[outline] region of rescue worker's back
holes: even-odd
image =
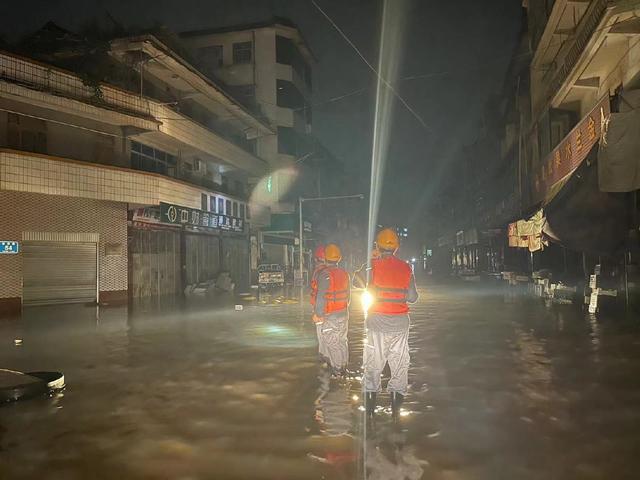
[[[374,297],[375,301],[370,311],[379,313],[392,314],[400,314],[407,313],[409,310],[407,303],[412,274],[411,267],[405,262],[392,255],[389,255],[372,261],[372,276],[370,284],[371,293]]]

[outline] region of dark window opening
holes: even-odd
[[[305,104],[304,97],[292,82],[279,79],[277,81],[277,105],[281,107],[302,110]]]
[[[215,213],[217,209],[216,208],[216,198],[215,196],[211,196],[210,199],[210,212],[211,212]]]
[[[245,219],[245,204],[240,204],[240,217],[241,219]]]
[[[251,63],[252,59],[252,42],[247,42],[233,43],[233,64],[244,64]]]
[[[225,205],[225,213],[227,216],[231,216],[231,210],[232,212],[231,206],[231,202],[230,200],[226,200]]]
[[[246,106],[250,107],[254,107],[256,102],[255,99],[255,85],[251,85],[229,86],[229,91],[239,102]]]
[[[203,211],[207,211],[208,209],[208,199],[206,194],[202,193],[201,196],[201,208]]]
[[[200,48],[197,52],[199,62],[203,67],[208,68],[219,68],[223,66],[223,49],[222,45],[214,45]]]
[[[276,38],[276,62],[282,64],[291,66],[296,73],[305,83],[311,91],[312,86],[312,70],[305,60],[298,48],[292,40],[283,36],[277,35]]]
[[[38,153],[47,153],[47,144],[46,123],[42,120],[25,117],[21,118],[20,115],[10,113],[8,116],[7,135],[7,141],[9,148]]]
[[[237,202],[233,202],[233,215],[234,217],[238,217],[238,204]]]
[[[296,132],[290,127],[278,127],[278,153],[283,153],[287,155],[291,155],[295,156],[298,151],[298,136]]]
[[[220,214],[224,214],[224,199],[220,198],[218,200],[218,206],[217,213]]]
[[[236,180],[235,183],[235,193],[238,195],[244,195],[245,193],[244,184],[240,181]]]

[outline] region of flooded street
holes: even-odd
[[[24,401],[0,407],[0,478],[95,479],[341,479],[364,478],[365,463],[368,479],[637,479],[640,454],[640,330],[633,321],[603,316],[595,320],[566,305],[550,308],[532,299],[506,303],[499,289],[466,285],[422,284],[420,300],[412,312],[410,390],[398,425],[391,421],[388,396],[381,394],[375,423],[366,424],[361,408],[360,372],[364,317],[354,301],[350,326],[350,379],[336,381],[318,366],[314,326],[296,304],[248,305],[240,312],[231,305],[214,309],[202,302],[183,308],[173,305],[147,305],[128,312],[126,308],[50,307],[31,310],[22,320],[0,323],[0,367],[21,370],[58,370],[64,372],[68,388],[56,397]]]

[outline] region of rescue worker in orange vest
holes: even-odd
[[[325,245],[318,245],[315,250],[314,255],[315,267],[311,279],[310,288],[311,286],[310,302],[313,310],[315,308],[318,289],[318,275],[326,268],[325,255]],[[319,357],[321,362],[328,362],[328,356],[321,332],[321,324],[316,324],[319,352]]]
[[[325,255],[326,267],[318,275],[316,303],[314,309],[313,321],[319,326],[319,334],[325,347],[331,370],[334,375],[344,374],[348,360],[348,342],[347,337],[349,316],[348,311],[350,300],[350,281],[349,274],[337,265],[341,259],[341,250],[336,244],[328,244],[325,249]]]
[[[391,372],[391,376],[386,389],[391,395],[393,415],[397,416],[408,387],[408,371],[410,362],[408,338],[410,321],[408,304],[417,302],[418,295],[411,266],[395,256],[400,245],[396,231],[385,229],[378,233],[376,243],[381,257],[372,260],[367,289],[374,299],[366,319],[366,341],[364,351],[365,404],[368,415],[372,417],[376,406],[376,395],[381,387],[381,374],[388,361]]]

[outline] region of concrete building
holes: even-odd
[[[634,297],[633,285],[638,283],[640,244],[638,191],[640,187],[640,145],[634,132],[640,128],[640,25],[637,19],[640,9],[636,2],[609,0],[525,0],[523,4],[526,23],[521,44],[512,61],[500,98],[492,102],[496,118],[484,137],[496,149],[495,159],[483,161],[482,170],[493,172],[488,181],[476,186],[478,195],[464,202],[482,206],[471,213],[472,219],[451,223],[460,230],[454,245],[454,265],[485,271],[545,272],[556,281],[586,287],[589,276],[597,272],[607,279],[606,289],[617,290],[621,298]],[[477,234],[469,244],[466,233],[476,228]],[[489,243],[482,245],[486,233],[493,233]]]
[[[269,120],[251,111],[164,41],[152,35],[115,39],[108,44],[106,55],[88,72],[73,67],[87,62],[86,49],[74,35],[49,23],[36,37],[52,47],[51,40],[61,39],[60,48],[39,50],[33,43],[28,46],[34,58],[0,51],[0,157],[0,241],[18,242],[21,253],[0,255],[0,305],[4,308],[63,302],[111,302],[133,297],[180,293],[187,285],[213,279],[221,271],[228,271],[239,288],[246,288],[258,260],[249,243],[257,230],[268,223],[268,211],[250,199],[250,188],[269,176],[273,165],[261,156],[263,142],[273,142],[277,131]],[[90,76],[103,65],[108,73],[98,80]]]
[[[309,135],[312,130],[312,112],[311,101],[314,58],[296,25],[285,19],[274,19],[267,22],[196,31],[184,32],[180,36],[206,71],[210,71],[233,89],[246,105],[250,105],[262,112],[269,123],[275,126],[277,135],[263,136],[257,139],[256,152],[276,170],[264,188],[272,197],[275,211],[284,212],[293,211],[293,205],[285,201],[289,190],[295,181],[296,170],[291,168],[297,161],[313,152]]]
[[[523,141],[521,179],[523,212],[531,214],[537,209],[543,213],[543,229],[537,235],[543,242],[533,242],[528,248],[533,252],[534,268],[543,268],[553,264],[563,264],[569,273],[588,275],[594,265],[605,258],[613,270],[628,272],[636,268],[638,249],[637,192],[640,182],[632,180],[638,170],[638,148],[629,143],[634,136],[623,133],[639,128],[640,121],[631,114],[637,109],[640,89],[640,39],[639,6],[634,2],[597,0],[580,2],[563,0],[548,2],[531,0],[526,2],[531,36],[532,61],[530,66],[531,122],[522,133]]]
[[[314,57],[297,27],[288,20],[277,18],[266,22],[195,31],[183,32],[181,38],[203,69],[225,83],[245,105],[261,113],[269,124],[274,126],[275,134],[261,136],[256,139],[256,154],[268,162],[273,172],[254,188],[253,197],[270,207],[278,217],[271,229],[259,238],[260,249],[266,261],[281,264],[289,269],[294,269],[298,256],[294,251],[297,239],[297,197],[317,195],[313,178],[319,178],[322,174],[305,168],[314,157],[322,157],[324,151],[311,136],[312,128],[312,108],[311,103]],[[313,237],[311,219],[305,217],[309,238]],[[305,243],[305,252],[311,251],[312,245]]]

